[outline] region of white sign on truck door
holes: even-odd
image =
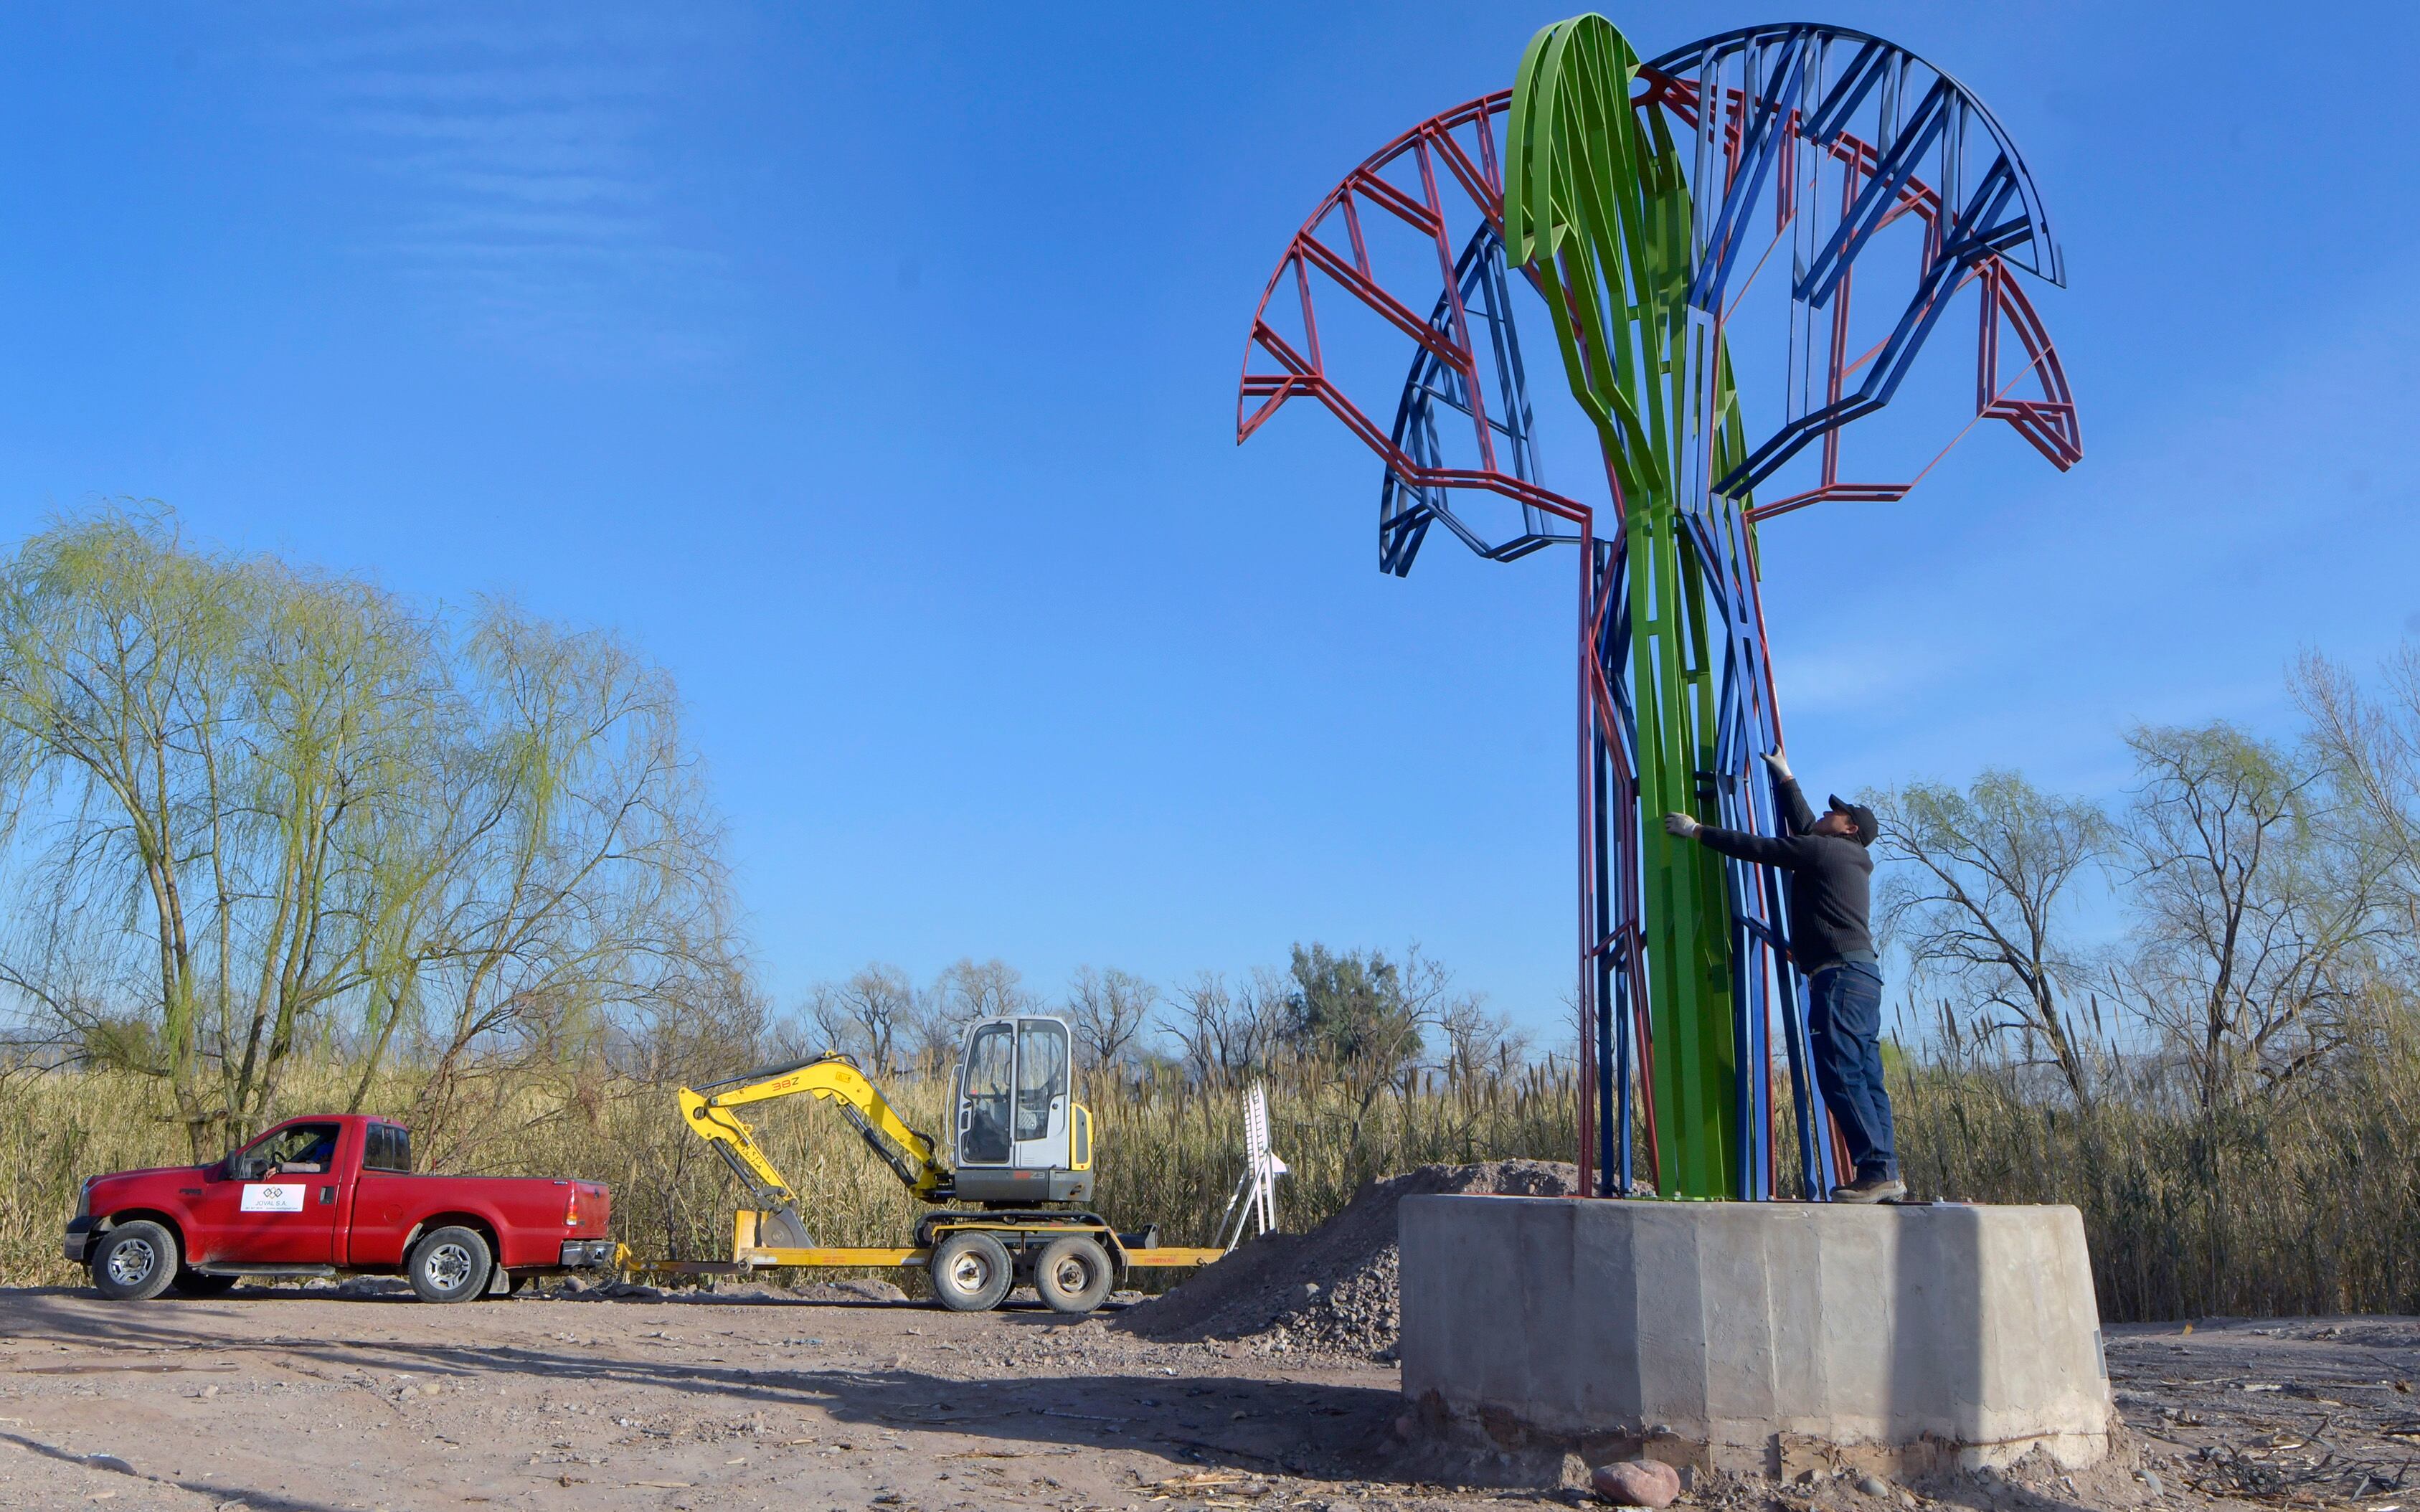
[[[304,1205],[305,1185],[299,1183],[245,1183],[240,1199],[240,1210],[246,1212],[302,1212]]]

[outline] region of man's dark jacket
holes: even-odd
[[[1807,834],[1817,819],[1792,778],[1778,785],[1782,812],[1790,834],[1776,838],[1704,825],[1696,833],[1699,841],[1724,854],[1793,872],[1788,920],[1791,955],[1800,972],[1810,977],[1823,968],[1844,960],[1875,961],[1869,921],[1872,860],[1865,846],[1851,838]]]

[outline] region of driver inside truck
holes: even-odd
[[[290,1131],[284,1143],[291,1142],[288,1151],[278,1160],[271,1174],[322,1174],[334,1166],[337,1130],[333,1126],[304,1126]]]

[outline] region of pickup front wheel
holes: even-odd
[[[177,1276],[180,1260],[176,1238],[164,1225],[146,1220],[117,1224],[101,1236],[90,1255],[89,1265],[95,1287],[103,1297],[113,1301],[147,1301],[158,1297]]]
[[[492,1254],[485,1238],[473,1229],[449,1225],[426,1234],[412,1248],[407,1263],[409,1284],[419,1300],[431,1302],[453,1302],[470,1301],[482,1295],[488,1286],[493,1264]]]

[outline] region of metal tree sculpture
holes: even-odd
[[[1664,1194],[1769,1198],[1776,1188],[1769,1030],[1777,1009],[1792,1079],[1800,1170],[1810,1196],[1828,1191],[1835,1164],[1810,1080],[1802,985],[1787,963],[1785,881],[1773,873],[1671,843],[1648,818],[1679,808],[1737,829],[1776,832],[1776,796],[1755,770],[1781,735],[1758,587],[1756,523],[1817,502],[1895,502],[1915,483],[1842,482],[1842,428],[1889,403],[1947,308],[1972,288],[1978,312],[1975,417],[2006,421],[2061,470],[2082,456],[2074,409],[2055,349],[2011,270],[2061,282],[2059,256],[2027,171],[1997,122],[1954,80],[1879,38],[1813,23],[1745,28],[1640,63],[1611,23],[1591,14],[1546,27],[1528,45],[1514,86],[1418,125],[1349,173],[1294,238],[1256,312],[1239,396],[1239,442],[1292,397],[1314,397],[1382,457],[1381,568],[1406,574],[1432,523],[1444,525],[1482,557],[1509,561],[1566,539],[1580,546],[1580,897],[1584,1187],[1628,1192],[1636,1128]],[[1514,306],[1520,284],[1536,291],[1575,398],[1594,429],[1617,530],[1599,536],[1596,509],[1544,484]],[[1323,345],[1320,308],[1368,311],[1416,346],[1391,429],[1381,432],[1349,394],[1350,355]],[[1778,351],[1779,424],[1753,428],[1733,358],[1745,335]],[[1880,338],[1862,348],[1850,295],[1855,268],[1886,284]],[[1754,285],[1787,241],[1788,284],[1747,310]],[[1760,506],[1754,491],[1793,466],[1803,486]],[[1772,237],[1741,276],[1761,210],[1770,210]],[[2027,360],[2002,381],[2002,331],[2013,333]],[[1433,279],[1441,292],[1416,307],[1391,290]],[[1908,244],[1912,270],[1880,262],[1886,237]],[[1482,528],[1491,497],[1510,528]]]

